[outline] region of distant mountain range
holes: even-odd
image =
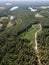
[[[49,1],[20,1],[22,2],[18,1],[20,2],[14,1],[0,1],[0,7],[3,3],[3,5],[7,3],[12,3],[13,6],[13,4],[16,5],[21,5],[19,6],[24,5],[26,5],[31,6],[29,5],[33,6],[31,5],[36,6],[47,5],[49,5]]]

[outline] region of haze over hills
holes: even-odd
[[[49,1],[13,1],[11,2],[14,6],[15,5],[23,6],[21,5],[25,6],[23,5],[30,6],[42,6],[47,5],[48,6],[49,5]],[[11,1],[6,1],[8,2],[5,1],[6,3],[9,2]],[[3,3],[4,3],[4,2],[3,1]]]
[[[35,6],[39,5],[37,6],[44,5],[49,5],[49,1],[0,1],[0,5],[4,3],[9,3],[10,2],[16,4],[28,5],[37,5]]]

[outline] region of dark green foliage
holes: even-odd
[[[42,30],[41,33],[39,33],[37,39],[38,40],[38,47],[40,51],[39,51],[39,55],[40,55],[41,62],[43,65],[47,64],[46,65],[49,65],[49,20],[48,17],[46,17],[46,16],[49,16],[49,14],[47,15],[48,14],[43,12],[44,15],[44,17],[40,19],[39,19],[41,23],[43,29]],[[46,16],[45,16],[46,15]]]
[[[44,32],[43,30],[42,33],[39,35],[38,36],[37,40],[38,38],[38,44],[40,51],[39,55],[40,53],[40,57],[42,64],[44,64],[49,65],[49,30]]]
[[[33,47],[32,46],[31,44],[30,46],[30,41],[26,39],[21,39],[13,36],[12,38],[12,36],[8,37],[4,37],[4,39],[2,35],[2,39],[0,36],[0,42],[1,40],[0,45],[0,49],[1,47],[0,52],[0,64],[3,65],[17,65],[15,64],[19,65],[23,65],[21,64],[25,65],[36,65],[37,64],[36,57],[36,55]],[[36,63],[36,64],[35,64],[35,63]]]
[[[12,20],[12,23],[16,22],[16,21],[18,22],[17,19],[19,19],[20,18],[22,21],[20,24],[15,24],[15,25],[9,28],[6,28],[6,27],[8,23],[6,23],[7,22],[7,20],[6,21],[4,20],[4,25],[3,26],[5,26],[5,28],[4,27],[2,27],[2,31],[0,31],[0,65],[37,65],[39,63],[37,62],[37,58],[36,57],[35,51],[34,48],[32,44],[30,44],[31,41],[24,38],[24,39],[21,39],[21,37],[20,34],[22,34],[24,32],[28,31],[28,30],[32,26],[32,24],[37,24],[38,22],[36,22],[36,19],[34,20],[34,16],[33,13],[30,13],[28,10],[26,10],[25,9],[23,10],[23,9],[20,9],[21,10],[15,11],[10,13],[11,16],[13,14],[15,18],[14,18],[14,20]],[[8,22],[11,20],[8,20]],[[15,14],[15,13],[17,13]],[[9,15],[9,14],[8,14]],[[9,19],[9,18],[8,18]]]

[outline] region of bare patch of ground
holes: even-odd
[[[36,16],[34,17],[44,17],[40,14],[38,13],[34,15]]]
[[[39,8],[45,9],[49,8],[49,6],[42,6]]]

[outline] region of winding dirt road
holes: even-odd
[[[39,65],[42,65],[39,57],[38,45],[37,41],[37,37],[38,31],[39,33],[42,29],[41,23],[40,25],[39,23],[40,28],[35,34],[35,51],[37,56],[38,62]]]

